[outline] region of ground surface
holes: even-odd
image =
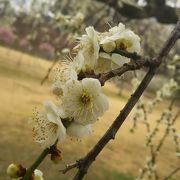
[[[20,163],[28,167],[34,159],[38,156],[42,149],[32,141],[31,130],[28,122],[32,114],[32,110],[34,106],[40,106],[43,101],[49,99],[56,101],[56,98],[51,94],[49,82],[42,86],[39,83],[44,76],[50,64],[49,62],[7,49],[0,48],[0,138],[0,179],[4,180],[8,179],[5,173],[7,166],[12,162]],[[91,167],[85,179],[89,180],[95,177],[98,180],[125,179],[118,173],[122,173],[131,176],[135,176],[138,174],[138,170],[143,164],[148,152],[144,145],[145,135],[145,129],[143,125],[139,127],[136,133],[132,134],[129,131],[131,124],[131,116],[123,125],[121,129],[118,133],[115,140],[110,142]],[[107,95],[108,95],[110,103],[110,109],[94,126],[94,131],[92,135],[81,140],[73,140],[69,139],[61,145],[61,149],[63,156],[63,160],[61,164],[55,165],[48,158],[41,164],[40,169],[44,172],[45,180],[54,180],[61,179],[66,180],[71,179],[75,171],[70,172],[63,176],[58,170],[62,169],[66,163],[73,162],[86,154],[90,149],[98,140],[109,126],[117,115],[128,97],[128,94],[124,91],[123,96],[119,96],[117,88],[111,84],[107,84],[104,90]],[[174,150],[173,141],[169,138],[166,142],[159,158],[158,168],[161,179],[170,170],[177,166],[178,162],[173,154]],[[158,108],[156,110],[150,118],[153,126],[155,120],[159,117],[158,115],[162,109],[166,107],[167,103],[164,103]],[[175,179],[180,179],[180,173],[177,173]],[[180,119],[176,126],[180,127]],[[163,130],[160,134],[162,135]]]

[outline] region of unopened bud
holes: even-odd
[[[102,46],[103,50],[107,53],[109,53],[115,50],[116,48],[116,43],[112,41],[102,44]]]
[[[34,171],[34,175],[33,180],[43,180],[43,175],[42,171],[41,171],[37,169]]]
[[[62,161],[61,151],[57,149],[54,149],[51,153],[51,160],[56,164],[60,162],[61,161]]]
[[[7,175],[12,178],[16,178],[24,176],[24,175],[26,171],[26,169],[22,167],[23,166],[19,164],[15,164],[13,163],[9,165],[7,169]]]

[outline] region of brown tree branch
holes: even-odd
[[[133,60],[138,60],[142,59],[142,56],[137,54],[136,52],[129,52],[124,50],[118,49],[116,49],[112,52],[110,53],[115,53],[123,56],[129,58]],[[100,48],[100,52],[106,52],[101,48]]]
[[[89,167],[93,162],[106,145],[111,139],[114,139],[117,132],[131,111],[149,84],[156,72],[159,66],[162,62],[164,58],[169,52],[174,45],[176,41],[180,38],[180,22],[178,22],[167,41],[162,48],[157,56],[153,60],[153,61],[155,65],[154,66],[150,66],[149,70],[140,84],[133,94],[131,96],[127,103],[109,128],[104,135],[90,151],[85,157],[77,161],[73,167],[77,167],[78,168],[78,172],[77,173],[73,179],[75,180],[79,180],[83,179],[84,175],[86,174]],[[65,172],[69,171],[66,167],[66,169],[68,170],[64,171]]]
[[[176,23],[178,20],[178,13],[180,9],[176,9],[178,8],[168,6],[167,4],[163,2],[164,0],[159,1],[155,0],[151,0],[147,1],[147,5],[144,6],[140,6],[136,3],[132,1],[131,2],[129,1],[122,0],[120,6],[117,0],[95,0],[107,5],[112,8],[118,13],[125,17],[129,18],[130,19],[141,19],[153,17],[157,19],[158,22],[168,24]]]

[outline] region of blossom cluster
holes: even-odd
[[[109,71],[117,67],[122,66],[122,64],[131,60],[113,52],[116,50],[121,50],[140,53],[140,39],[133,31],[126,29],[124,25],[120,23],[119,25],[109,29],[110,30],[102,33],[95,31],[93,27],[86,28],[86,34],[85,34],[78,38],[79,42],[77,46],[73,49],[76,53],[74,58],[68,61],[63,61],[55,72],[55,80],[52,86],[52,91],[60,100],[57,105],[50,101],[45,101],[44,104],[45,110],[41,112],[35,109],[33,119],[33,134],[34,140],[44,148],[52,146],[56,141],[61,142],[65,140],[67,135],[79,138],[92,132],[92,124],[96,122],[108,109],[108,102],[107,98],[102,91],[101,85],[98,79],[84,77],[86,78],[80,79],[79,77],[81,73],[85,74]]]
[[[105,32],[98,32],[92,27],[85,28],[87,33],[78,38],[78,45],[74,47],[75,56],[62,61],[55,72],[55,78],[52,87],[52,91],[56,96],[59,101],[55,104],[51,101],[48,100],[44,102],[44,110],[42,111],[35,108],[33,113],[32,124],[33,138],[42,148],[46,148],[51,156],[51,160],[56,163],[61,160],[61,151],[57,149],[57,143],[65,140],[67,136],[80,138],[91,133],[92,131],[92,125],[108,110],[109,106],[108,100],[105,94],[103,93],[100,81],[97,77],[95,73],[103,73],[119,67],[131,60],[116,53],[118,50],[140,53],[140,39],[133,31],[126,29],[124,25],[120,23],[119,25],[111,28]],[[21,165],[11,163],[7,169],[7,173],[11,179],[22,179],[28,170]],[[43,175],[41,171],[35,170],[32,175],[32,179],[36,180],[39,179],[43,180]],[[79,14],[74,18],[79,22],[83,17]],[[69,53],[68,49],[64,49],[64,54]],[[67,16],[66,20],[70,20]]]
[[[62,27],[63,24],[65,26],[78,28],[83,22],[85,17],[84,16],[81,12],[78,12],[75,16],[65,15],[60,12],[59,12],[54,16],[56,17],[54,17],[58,27],[59,23]]]
[[[123,63],[131,60],[116,53],[115,50],[122,50],[139,53],[140,51],[140,39],[133,31],[126,29],[124,25],[120,23],[119,25],[109,29],[108,31],[102,33],[98,32],[92,27],[85,28],[87,33],[78,38],[79,42],[77,46],[73,49],[76,53],[75,57],[61,63],[55,72],[55,79],[52,88],[53,93],[60,99],[57,105],[50,101],[43,102],[45,109],[43,112],[36,110],[34,111],[33,122],[33,134],[34,140],[44,148],[48,148],[57,142],[61,142],[65,140],[67,135],[70,136],[79,138],[92,132],[92,124],[96,122],[108,109],[108,98],[103,94],[101,85],[98,79],[86,77],[80,79],[80,74],[84,74],[87,75],[93,73],[106,72],[123,65]]]

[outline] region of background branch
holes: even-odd
[[[176,173],[180,170],[180,166],[176,168],[168,175],[168,176],[164,178],[164,180],[168,180],[169,179]]]
[[[179,8],[171,7],[166,4],[164,0],[146,0],[146,4],[147,3],[145,6],[141,6],[137,4],[138,3],[132,0],[130,1],[120,0],[122,1],[114,0],[95,0],[107,5],[112,8],[118,13],[125,17],[132,19],[142,19],[146,18],[155,17],[158,22],[167,24],[176,23],[178,20],[178,15],[180,11],[180,9]]]

